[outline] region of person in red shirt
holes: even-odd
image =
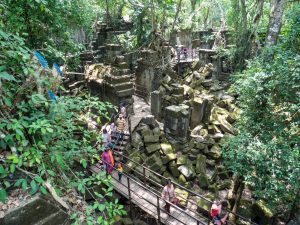
[[[222,218],[221,214],[222,210],[222,204],[218,203],[215,201],[214,201],[211,208],[210,212],[211,218],[212,216],[213,224],[216,225],[220,225],[225,224],[228,217],[228,211]],[[226,206],[227,205],[226,201],[224,204],[224,206],[226,202]]]

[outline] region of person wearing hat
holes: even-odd
[[[213,224],[216,225],[220,225],[225,224],[228,216],[228,212],[222,217],[221,215],[222,211],[222,207],[223,203],[221,204],[216,201],[214,201],[211,208],[210,212],[211,218],[212,216]],[[224,206],[226,206],[228,205],[227,202],[224,202]]]

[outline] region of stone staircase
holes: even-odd
[[[121,140],[118,139],[117,135],[112,135],[111,138],[111,143],[114,144],[114,148],[113,150],[119,153],[121,154],[114,154],[114,157],[116,162],[121,161],[123,160],[121,155],[123,155],[125,149],[128,143],[130,143],[130,133],[127,131],[125,131],[124,134],[123,139]]]
[[[124,56],[115,56],[115,62],[111,65],[116,68],[111,73],[106,75],[105,78],[105,85],[106,95],[109,96],[111,101],[113,98],[115,104],[120,104],[118,103],[122,102],[126,104],[132,104],[133,101],[132,96],[134,93],[134,84],[131,80],[134,76],[125,61]]]
[[[97,24],[97,25],[94,32],[93,37],[90,43],[85,45],[88,50],[81,52],[80,57],[82,69],[85,65],[89,65],[93,63],[99,63],[104,62],[107,54],[107,49],[111,46],[109,46],[112,42],[113,39],[118,35],[126,33],[127,31],[131,29],[132,24],[128,23],[120,23],[120,25],[116,27],[113,27],[106,23],[102,22],[101,22]],[[121,46],[119,46],[119,42],[117,47],[120,51],[121,50]]]

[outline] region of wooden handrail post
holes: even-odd
[[[160,209],[159,196],[157,196],[157,212],[159,225],[161,223],[160,216]]]

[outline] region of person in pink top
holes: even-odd
[[[105,149],[101,156],[102,161],[107,174],[111,174],[111,173],[113,169],[113,168],[110,156],[107,148],[105,148]]]
[[[214,201],[211,208],[210,213],[214,225],[220,225],[225,224],[228,216],[229,215],[228,212],[224,215],[222,215],[222,206],[226,207],[228,206],[227,202],[222,202],[222,204],[216,201]]]
[[[177,205],[179,201],[178,200],[176,197],[175,193],[174,186],[171,181],[171,179],[168,179],[167,181],[167,185],[163,188],[162,197],[166,202],[166,206],[165,204],[164,208],[168,214],[169,212],[170,214],[170,209],[171,203],[175,205]]]

